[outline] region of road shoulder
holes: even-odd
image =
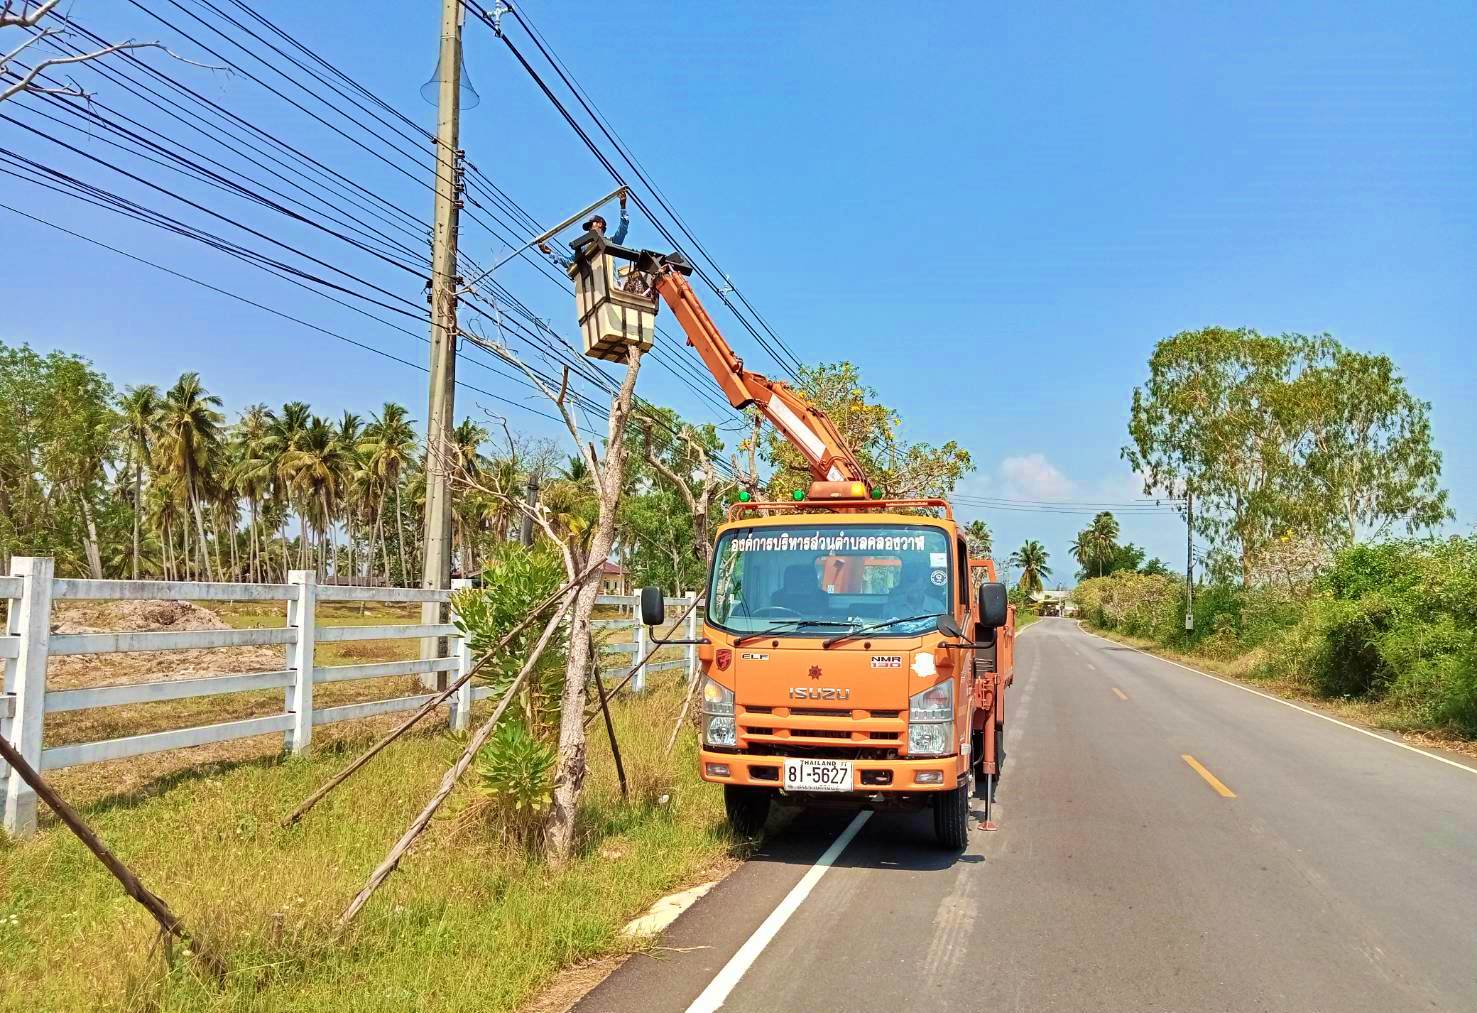
[[[1281,692],[1276,685],[1238,678],[1204,669],[1140,641],[1105,631],[1090,630],[1082,620],[1075,620],[1075,625],[1084,634],[1116,644],[1198,676],[1219,682],[1262,697],[1363,734],[1385,741],[1393,746],[1422,754],[1441,762],[1477,773],[1477,742],[1438,739],[1426,734],[1401,732],[1376,726],[1349,715],[1320,701],[1301,695]]]

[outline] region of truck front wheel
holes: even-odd
[[[745,837],[755,836],[762,831],[767,820],[771,801],[768,789],[733,785],[724,785],[724,798],[728,823],[735,834]]]
[[[966,776],[954,790],[935,795],[932,801],[935,832],[940,845],[948,850],[961,851],[967,846],[969,827],[969,804],[970,788],[969,781]]]

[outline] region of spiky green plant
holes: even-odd
[[[526,846],[534,845],[552,799],[553,771],[556,754],[552,745],[535,737],[522,722],[505,718],[479,753],[476,761],[477,789],[484,798],[484,805],[474,807],[494,830],[510,840]]]

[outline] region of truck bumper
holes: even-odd
[[[958,755],[931,758],[884,760],[857,759],[849,761],[852,766],[852,791],[857,794],[889,793],[912,794],[954,790],[968,775],[966,759]],[[700,773],[703,780],[714,783],[773,788],[777,793],[783,789],[783,764],[786,757],[749,752],[733,753],[705,750],[700,751]],[[936,775],[941,779],[932,782],[919,780],[919,774]],[[829,793],[803,793],[817,798]],[[845,793],[837,792],[837,796],[845,797]]]

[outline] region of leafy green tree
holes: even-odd
[[[1252,330],[1210,327],[1160,340],[1150,358],[1148,383],[1134,391],[1125,457],[1145,478],[1145,494],[1195,497],[1195,531],[1234,556],[1243,584],[1250,584],[1259,558],[1280,538],[1315,536],[1336,545],[1350,542],[1362,528],[1379,531],[1400,520],[1413,532],[1449,517],[1445,492],[1439,488],[1440,455],[1432,446],[1427,404],[1411,396],[1389,358],[1351,352],[1329,336],[1264,336]]]
[[[1435,527],[1450,517],[1446,491],[1440,487],[1441,454],[1433,446],[1428,403],[1412,397],[1391,358],[1351,351],[1326,338],[1318,342],[1317,357],[1292,384],[1291,397],[1304,413],[1299,473],[1304,477],[1311,515],[1301,528],[1320,531],[1330,545],[1351,545],[1362,532],[1374,537],[1384,536],[1395,522],[1403,522],[1408,533]]]
[[[969,453],[952,440],[938,447],[923,443],[908,443],[899,436],[902,421],[899,413],[881,403],[876,390],[863,384],[856,364],[845,361],[800,368],[795,389],[813,404],[825,411],[857,456],[871,482],[893,496],[946,496],[973,466]],[[793,489],[807,487],[812,477],[804,458],[781,434],[770,432],[764,442],[764,456],[775,469],[769,481],[769,495],[779,498]]]
[[[1168,567],[1158,556],[1150,559],[1138,568],[1138,572],[1150,576],[1170,575],[1173,573]]]
[[[102,575],[102,556],[97,515],[107,496],[107,470],[113,463],[119,419],[112,406],[113,388],[86,360],[58,352],[41,355],[25,345],[13,349],[0,343],[0,559],[7,567],[12,554],[53,555],[61,572]]]

